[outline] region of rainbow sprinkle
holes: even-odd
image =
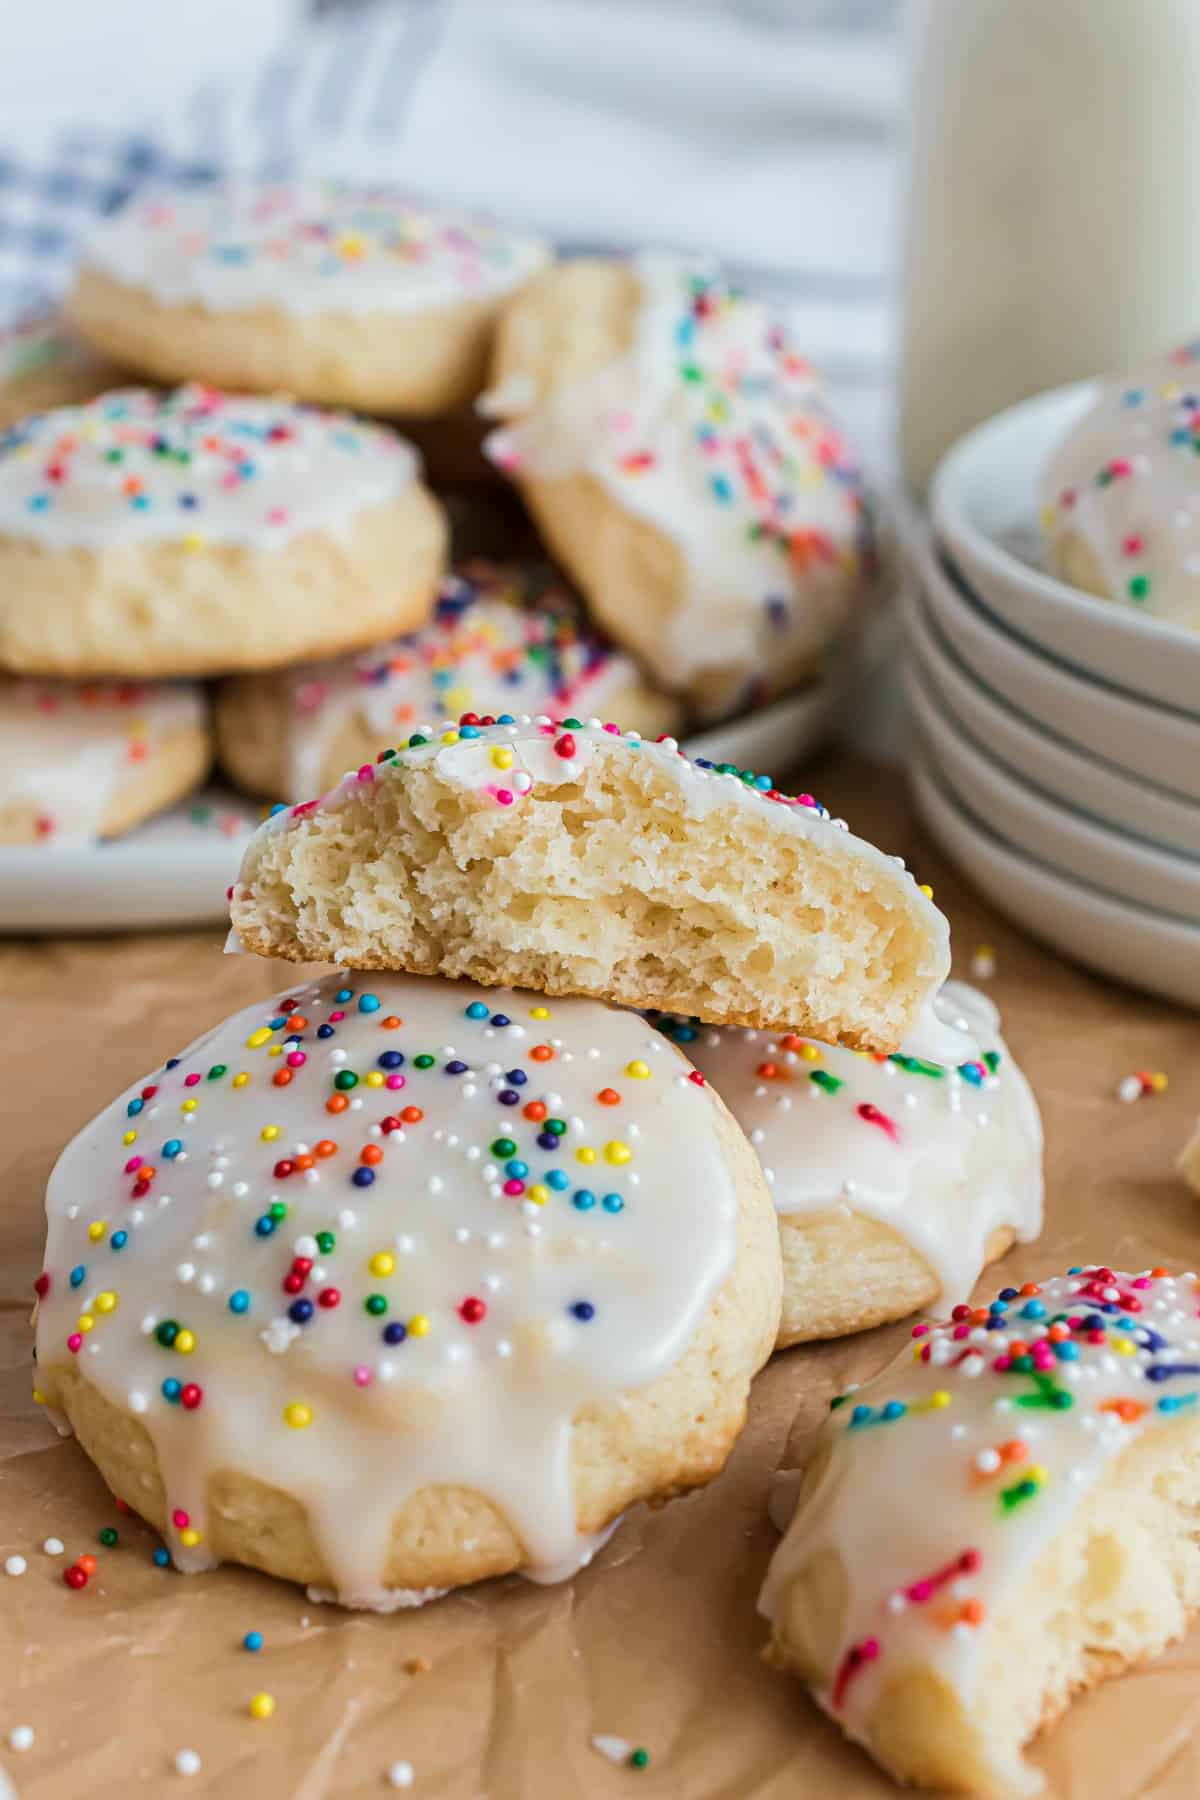
[[[423,209],[389,186],[332,182],[260,183],[243,180],[235,183],[153,191],[139,196],[100,225],[86,244],[85,258],[119,278],[138,282],[169,303],[200,296],[211,306],[243,306],[264,294],[285,310],[370,306],[404,309],[507,289],[546,259],[542,243],[459,215]]]
[[[229,396],[196,383],[162,394],[141,389],[111,391],[84,405],[63,407],[22,420],[0,434],[0,530],[65,546],[164,540],[189,551],[202,551],[208,543],[241,542],[276,548],[302,531],[333,523],[362,507],[392,498],[412,477],[416,464],[411,448],[392,431],[331,412],[263,398]]]
[[[823,1433],[829,1444],[825,1479],[802,1492],[795,1516],[767,1580],[767,1610],[793,1570],[821,1549],[835,1548],[851,1580],[842,1641],[827,1669],[824,1695],[831,1710],[857,1720],[873,1702],[889,1667],[929,1666],[965,1690],[979,1633],[1077,1506],[1102,1482],[1136,1434],[1167,1424],[1200,1402],[1200,1277],[1157,1268],[1129,1275],[1101,1265],[1080,1265],[1051,1280],[1006,1287],[986,1306],[957,1305],[946,1323],[913,1327],[911,1348],[866,1386],[834,1399]],[[887,1503],[888,1530],[878,1532],[878,1505]]]

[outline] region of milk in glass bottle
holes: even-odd
[[[1022,398],[1073,379],[1118,369],[1200,331],[1200,0],[911,0],[910,158],[901,379],[901,455],[908,484],[919,494],[941,454],[969,427]]]

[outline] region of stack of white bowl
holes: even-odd
[[[931,833],[996,906],[1064,954],[1123,981],[1200,1007],[1200,634],[1088,595],[1047,574],[1041,562],[1036,519],[1037,480],[1050,451],[1094,398],[1090,383],[1049,393],[1001,414],[963,439],[942,462],[931,490],[930,524],[912,537],[905,600],[906,682],[915,724],[914,781],[918,806]]]

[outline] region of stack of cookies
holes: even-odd
[[[124,832],[200,780],[214,746],[234,782],[266,800],[307,799],[429,717],[492,712],[603,714],[653,735],[723,718],[818,676],[859,630],[876,569],[871,521],[858,468],[826,411],[813,375],[758,306],[706,269],[661,256],[557,265],[541,240],[422,209],[370,188],[249,184],[143,195],[104,223],[86,247],[62,320],[24,329],[0,351],[0,664],[0,841],[62,842]],[[510,476],[561,576],[543,558],[448,564],[447,501],[462,483],[496,482]]]
[[[111,1485],[158,1527],[181,1568],[237,1560],[304,1583],[343,1603],[387,1611],[513,1569],[547,1582],[573,1574],[633,1502],[684,1492],[719,1473],[742,1426],[751,1379],[778,1342],[784,1269],[770,1188],[751,1143],[699,1068],[644,1013],[809,1032],[883,1055],[914,1030],[934,1049],[960,1039],[926,1014],[949,962],[947,924],[900,863],[853,836],[814,801],[686,760],[675,747],[592,721],[515,716],[420,729],[323,799],[279,811],[254,834],[230,902],[242,948],[287,960],[338,965],[236,1015],[130,1089],[67,1149],[52,1178],[38,1324],[38,1394],[73,1427]]]
[[[987,1795],[1035,1791],[1021,1747],[1080,1687],[1177,1637],[1200,1596],[1197,1277],[1085,1264],[970,1306],[981,1268],[1041,1227],[1041,1121],[987,1001],[950,982],[947,923],[902,865],[763,773],[682,755],[673,732],[812,677],[857,610],[873,559],[857,475],[798,361],[753,305],[708,273],[661,257],[555,266],[543,244],[412,210],[387,195],[263,187],[139,202],[97,236],[67,307],[89,351],[24,334],[8,389],[43,407],[0,439],[0,664],[5,670],[0,836],[119,832],[195,779],[210,750],[198,681],[215,677],[222,760],[247,789],[282,799],[252,838],[230,898],[235,948],[336,971],[236,1014],[131,1087],[66,1149],[52,1176],[37,1321],[37,1396],[188,1571],[230,1560],[305,1584],[313,1597],[388,1612],[511,1571],[548,1583],[574,1575],[638,1501],[663,1502],[719,1475],[742,1428],[752,1380],[774,1349],[897,1319],[934,1301],[952,1314],[826,1420],[759,1603],[772,1625],[769,1653],[896,1777]],[[527,571],[447,571],[447,517],[420,464],[478,468],[473,406],[497,423],[486,444],[609,641]],[[112,387],[110,362],[166,387]]]
[[[664,1502],[719,1475],[743,1426],[752,1379],[778,1344],[855,1329],[936,1298],[953,1313],[853,1396],[836,1397],[793,1505],[761,1595],[773,1663],[796,1671],[831,1715],[901,1780],[994,1796],[1037,1791],[1021,1747],[1081,1687],[1178,1637],[1200,1592],[1197,1276],[1087,1264],[968,1305],[982,1263],[1040,1224],[1040,1128],[1033,1098],[999,1042],[994,1010],[950,984],[947,923],[901,864],[854,836],[813,799],[594,719],[472,715],[418,729],[316,801],[282,808],[254,834],[229,899],[241,949],[336,970],[241,1011],[136,1083],[68,1147],[52,1175],[38,1310],[37,1395],[188,1571],[232,1560],[307,1585],[311,1597],[386,1613],[512,1571],[548,1583],[576,1574],[637,1501]]]

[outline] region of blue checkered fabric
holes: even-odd
[[[338,0],[332,16],[289,33],[269,55],[203,84],[156,129],[131,136],[80,125],[29,135],[0,114],[0,327],[51,302],[65,289],[81,241],[97,218],[118,208],[143,184],[199,184],[232,172],[284,180],[307,158],[309,168],[330,157],[330,173],[358,173],[353,163],[364,156],[372,179],[385,172],[387,153],[404,123],[413,88],[436,43],[436,23],[447,0],[387,0],[374,4]],[[343,138],[360,147],[347,171]]]
[[[198,183],[231,173],[281,180],[299,173],[396,184],[411,194],[543,231],[566,253],[624,250],[641,243],[720,255],[731,274],[769,301],[830,383],[843,418],[861,443],[886,437],[894,284],[892,265],[898,0],[697,0],[686,66],[663,62],[679,31],[680,0],[448,0],[325,0],[263,53],[200,80],[186,99],[123,135],[79,118],[29,129],[0,113],[0,326],[59,297],[89,227],[144,184]]]
[[[60,293],[68,278],[79,238],[97,218],[118,208],[141,184],[152,181],[193,184],[213,179],[218,171],[209,163],[174,158],[146,139],[70,128],[34,155],[17,154],[0,139],[0,322],[39,308]]]

